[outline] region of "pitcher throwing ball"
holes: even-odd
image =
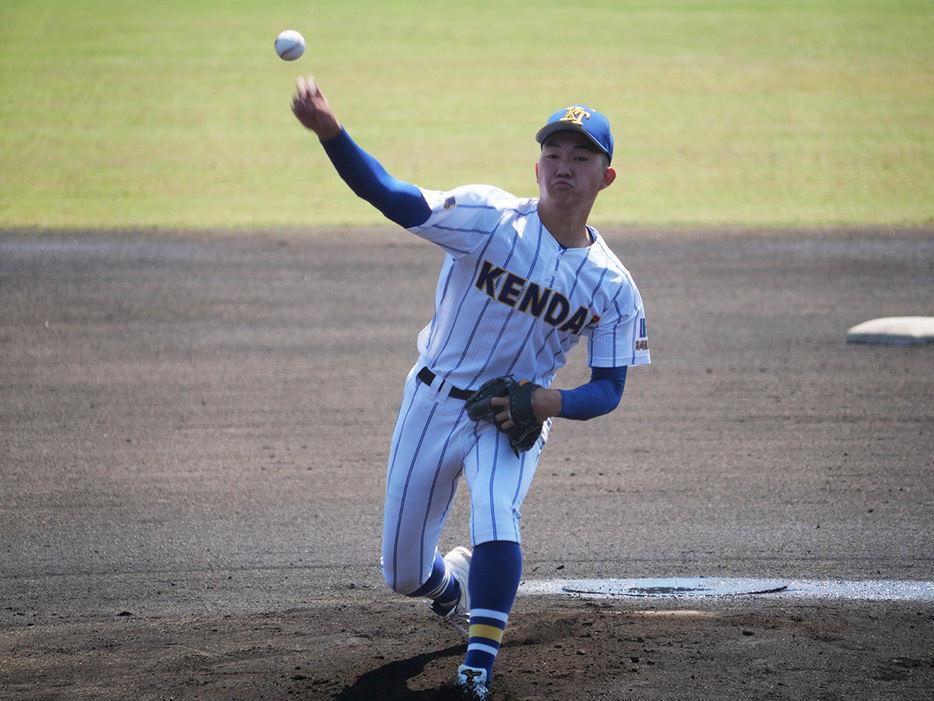
[[[613,142],[607,118],[591,108],[578,104],[556,111],[535,136],[542,148],[535,169],[539,198],[519,198],[490,185],[468,185],[446,192],[423,189],[395,178],[351,139],[313,78],[299,78],[291,109],[303,126],[315,132],[338,173],[351,189],[400,226],[446,251],[437,285],[433,318],[417,337],[418,359],[408,376],[390,447],[383,524],[382,571],[388,585],[399,594],[428,599],[432,610],[456,624],[468,637],[467,657],[458,670],[455,684],[470,698],[489,698],[493,666],[521,578],[520,507],[530,487],[553,417],[584,420],[608,413],[619,406],[628,366],[650,363],[642,299],[630,274],[587,220],[599,192],[614,183]],[[470,548],[460,546],[443,557],[436,547],[463,473],[470,492]],[[550,388],[569,351],[586,337],[591,381],[570,391]]]

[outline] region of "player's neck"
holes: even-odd
[[[589,214],[589,209],[583,213],[565,210],[556,212],[553,208],[544,207],[539,200],[538,209],[538,214],[545,228],[560,245],[566,248],[580,248],[590,246],[594,240],[587,226],[587,221]]]

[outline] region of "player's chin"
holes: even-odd
[[[552,183],[548,189],[549,196],[555,199],[568,199],[578,197],[578,190],[576,186],[567,182]]]
[[[548,201],[554,204],[567,207],[574,206],[581,199],[576,190],[570,189],[550,189],[541,196]]]

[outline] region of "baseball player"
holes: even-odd
[[[621,399],[628,366],[650,363],[642,299],[630,274],[587,220],[598,193],[613,183],[613,142],[607,118],[586,106],[574,105],[555,112],[536,136],[542,148],[535,169],[539,198],[520,198],[488,185],[469,185],[446,192],[427,190],[394,178],[352,140],[313,78],[299,78],[291,108],[302,125],[315,132],[337,171],[352,190],[401,227],[440,246],[446,252],[437,284],[433,317],[417,337],[418,359],[408,375],[390,447],[382,535],[382,571],[388,585],[399,594],[428,599],[433,612],[452,621],[469,637],[466,658],[458,670],[455,684],[472,698],[488,698],[494,664],[521,577],[520,508],[530,487],[553,417],[586,420],[612,411]],[[442,557],[437,546],[462,474],[470,488],[470,548],[459,547]],[[587,341],[591,381],[569,391],[550,387],[568,352],[584,337]]]

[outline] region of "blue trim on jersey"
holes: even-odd
[[[437,350],[431,353],[431,348],[434,341],[434,328],[432,328],[432,338],[430,338],[427,346],[431,355],[430,361],[434,361],[445,351],[447,346],[453,339],[450,333]],[[485,242],[483,247],[479,253],[474,267],[472,279],[476,279],[476,275],[482,263],[483,254],[493,241],[491,236]],[[456,371],[465,358],[469,347],[469,341],[464,344],[464,349],[456,365],[451,370],[444,374],[443,379],[446,381],[452,373]],[[459,317],[464,307],[468,301],[468,297],[464,294],[459,302],[452,326],[456,326]],[[479,317],[469,337],[472,338],[479,325]],[[443,303],[443,299],[435,307],[440,308]],[[471,389],[471,387],[464,387],[464,389]],[[453,273],[453,265],[450,273]],[[484,309],[488,306],[485,304]],[[482,311],[480,317],[482,319]]]
[[[522,345],[515,355],[507,369],[506,374],[511,375],[514,371],[515,366],[519,363],[532,336],[538,319],[532,317],[529,322],[527,331]],[[536,244],[534,254],[530,263],[525,277],[530,279],[537,266],[542,255],[543,235],[544,227],[540,224],[536,239]],[[504,324],[504,331],[506,326],[511,321],[507,320]],[[551,373],[544,373],[544,377]]]
[[[339,135],[322,143],[323,148],[340,176],[354,193],[374,206],[387,218],[405,228],[417,226],[424,223],[431,214],[431,209],[417,186],[400,180],[390,175],[377,160],[360,148],[343,128]]]
[[[627,371],[627,366],[612,368],[592,368],[591,381],[572,390],[558,390],[562,398],[562,406],[559,417],[578,420],[588,420],[611,412],[618,406],[623,393]]]
[[[494,342],[490,344],[490,349],[482,367],[476,374],[470,384],[477,383],[487,370],[498,345],[505,334],[510,324],[510,318],[505,318]],[[486,311],[493,302],[489,299],[484,303],[483,312],[479,315],[470,339],[472,341],[474,333],[480,328],[482,319]],[[510,250],[503,263],[504,268],[510,263],[517,247],[519,240],[517,236],[513,241]],[[518,360],[518,355],[506,371],[505,374],[511,374],[514,365]],[[534,268],[535,261],[537,260],[537,251],[530,267],[530,272],[526,273],[527,277]]]

